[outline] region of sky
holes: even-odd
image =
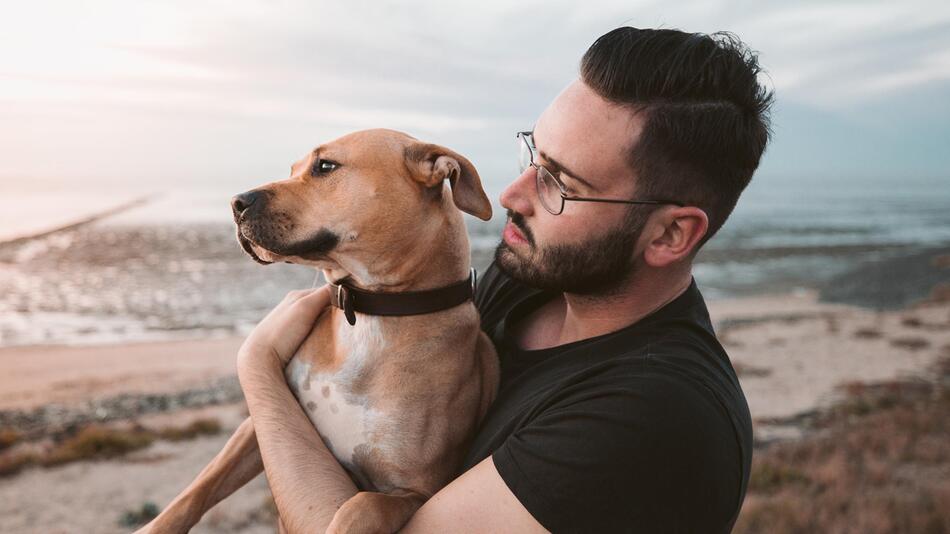
[[[561,1],[400,2],[355,0],[344,2],[302,1],[50,1],[4,2],[0,28],[0,193],[39,188],[88,194],[109,190],[219,189],[234,192],[288,176],[290,164],[316,145],[357,129],[390,127],[457,150],[475,162],[493,199],[516,174],[516,131],[528,128],[559,91],[577,76],[579,59],[596,37],[618,26],[674,28],[692,32],[732,31],[759,54],[764,83],[775,90],[774,136],[754,180],[791,180],[804,175],[842,179],[880,176],[897,181],[912,175],[947,177],[950,157],[950,2],[743,1],[739,2]]]

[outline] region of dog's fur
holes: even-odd
[[[384,518],[385,524],[360,525],[374,531],[394,531],[401,527],[422,503],[456,475],[466,448],[497,390],[497,357],[490,341],[479,327],[479,314],[471,301],[442,311],[418,316],[386,317],[358,314],[355,326],[349,325],[338,308],[327,308],[285,369],[288,384],[329,448],[363,491],[387,494],[393,499],[351,499],[338,512],[333,524],[345,530],[358,524],[360,517]],[[290,179],[265,184],[232,200],[239,243],[256,262],[267,263],[282,261],[307,265],[322,270],[327,280],[382,293],[440,288],[468,277],[471,252],[460,209],[486,220],[491,217],[491,207],[472,163],[456,153],[396,131],[379,129],[356,132],[320,146],[292,166]],[[175,502],[202,502],[202,509],[184,516],[157,518],[152,527],[194,524],[206,510],[258,474],[262,467],[250,417],[218,456]],[[363,506],[388,507],[369,515]]]

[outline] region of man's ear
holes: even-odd
[[[491,204],[482,187],[478,173],[472,163],[466,158],[447,148],[433,144],[417,142],[406,147],[404,152],[406,164],[412,176],[427,187],[441,187],[445,178],[450,181],[454,202],[459,209],[486,221],[491,219],[492,212]]]

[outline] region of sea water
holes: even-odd
[[[237,244],[229,203],[230,192],[223,189],[210,191],[180,191],[164,194],[147,204],[68,231],[10,244],[16,234],[30,234],[132,199],[135,195],[114,194],[94,201],[68,194],[0,197],[0,227],[7,229],[6,244],[0,243],[0,346],[35,344],[77,344],[199,337],[244,335],[291,289],[313,286],[314,270],[289,264],[260,265],[252,261]],[[819,288],[856,272],[868,264],[932,249],[950,248],[950,179],[920,177],[842,178],[807,176],[786,179],[772,178],[753,181],[724,227],[702,250],[692,271],[706,299]],[[495,219],[487,223],[468,217],[475,267],[485,269],[500,238],[505,212],[496,205]],[[29,209],[29,205],[48,206],[47,201],[59,210]],[[489,195],[497,199],[500,188]],[[897,272],[892,283],[901,283]],[[18,233],[9,229],[19,223]]]

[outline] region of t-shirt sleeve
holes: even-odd
[[[509,488],[535,519],[552,532],[728,532],[737,505],[741,471],[735,437],[727,420],[702,392],[678,379],[652,377],[628,380],[625,386],[606,384],[582,384],[568,388],[536,417],[512,434],[492,455],[494,465]]]

